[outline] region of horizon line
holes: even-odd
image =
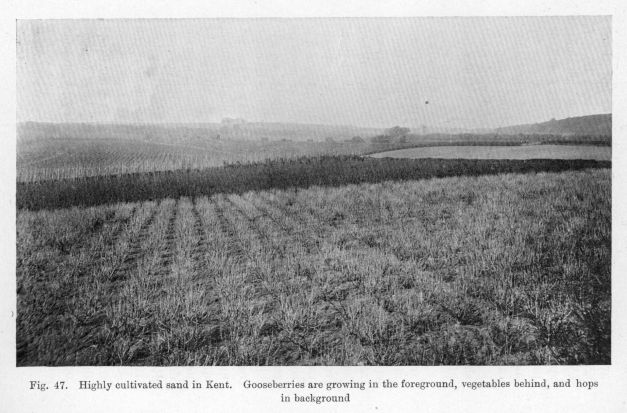
[[[553,120],[558,121],[575,118],[580,118],[592,116],[612,115],[612,111],[603,113],[595,113],[584,115],[574,115],[561,118],[551,117],[553,118],[533,122],[509,124],[503,126],[485,127],[448,126],[438,125],[418,125],[398,124],[391,126],[362,126],[350,124],[314,123],[306,123],[286,121],[259,121],[257,120],[249,121],[243,118],[226,117],[222,119],[242,119],[248,124],[276,124],[330,127],[343,127],[359,129],[387,129],[395,126],[399,126],[413,128],[419,128],[424,127],[428,128],[449,129],[472,130],[495,130],[503,128],[549,122]],[[182,126],[187,125],[221,125],[223,121],[171,121],[167,122],[161,121],[140,121],[136,122],[114,121],[71,121],[63,122],[43,120],[23,120],[16,121],[16,125],[29,123],[63,125],[106,125],[129,126],[159,126],[178,125]]]

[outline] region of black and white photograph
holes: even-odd
[[[610,16],[195,18],[183,19],[17,19],[16,24],[16,315],[15,366],[525,366],[612,365],[612,343],[612,20]]]

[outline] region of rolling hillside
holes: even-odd
[[[599,114],[587,116],[574,117],[558,120],[553,119],[549,121],[540,123],[510,126],[496,129],[496,132],[500,134],[542,134],[565,135],[587,135],[600,136],[604,135],[609,136],[612,134],[612,114]]]

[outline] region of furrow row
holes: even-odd
[[[218,196],[211,199],[214,207],[217,218],[220,231],[226,236],[226,248],[230,258],[238,262],[243,262],[246,255],[245,250],[242,244],[242,240],[237,236],[237,230],[231,221],[227,217],[224,205],[222,205],[224,201],[222,196]]]

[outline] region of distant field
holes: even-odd
[[[599,169],[556,173],[508,174],[288,190],[261,191],[124,203],[85,208],[32,211],[19,210],[17,218],[17,365],[435,365],[606,364],[610,362],[611,170]]]
[[[524,145],[522,146],[447,146],[412,148],[376,153],[369,156],[377,158],[389,157],[396,158],[408,158],[412,159],[427,158],[490,159],[580,159],[611,160],[612,150],[610,146],[586,145]]]
[[[215,125],[204,128],[197,126],[66,124],[49,124],[28,123],[19,125],[17,141],[17,182],[33,182],[86,177],[210,168],[230,164],[260,162],[267,160],[290,159],[306,156],[343,155],[363,155],[399,149],[453,145],[463,146],[461,153],[477,151],[481,149],[465,149],[471,146],[507,146],[531,144],[588,145],[599,145],[601,154],[611,150],[611,136],[578,136],[467,134],[449,135],[445,134],[409,135],[402,137],[391,137],[366,135],[362,137],[354,136],[348,132],[368,132],[360,129],[347,129],[343,135],[324,136],[325,127],[319,130],[310,125],[302,130],[292,129],[296,135],[290,135],[289,130],[281,131],[282,139],[262,139],[264,128],[252,130],[238,138],[232,135],[221,136],[222,130]],[[302,134],[307,130],[318,133],[316,142]],[[443,149],[430,148],[425,153],[437,152]],[[443,155],[433,157],[459,157],[455,154]],[[559,149],[554,149],[557,158],[561,158]]]
[[[148,172],[195,169],[221,166],[225,164],[259,162],[267,159],[290,158],[307,155],[346,154],[364,153],[366,144],[338,144],[319,142],[293,142],[275,141],[271,142],[222,140],[198,138],[192,138],[171,143],[139,139],[109,138],[63,138],[43,139],[18,141],[17,150],[17,182],[24,182]]]

